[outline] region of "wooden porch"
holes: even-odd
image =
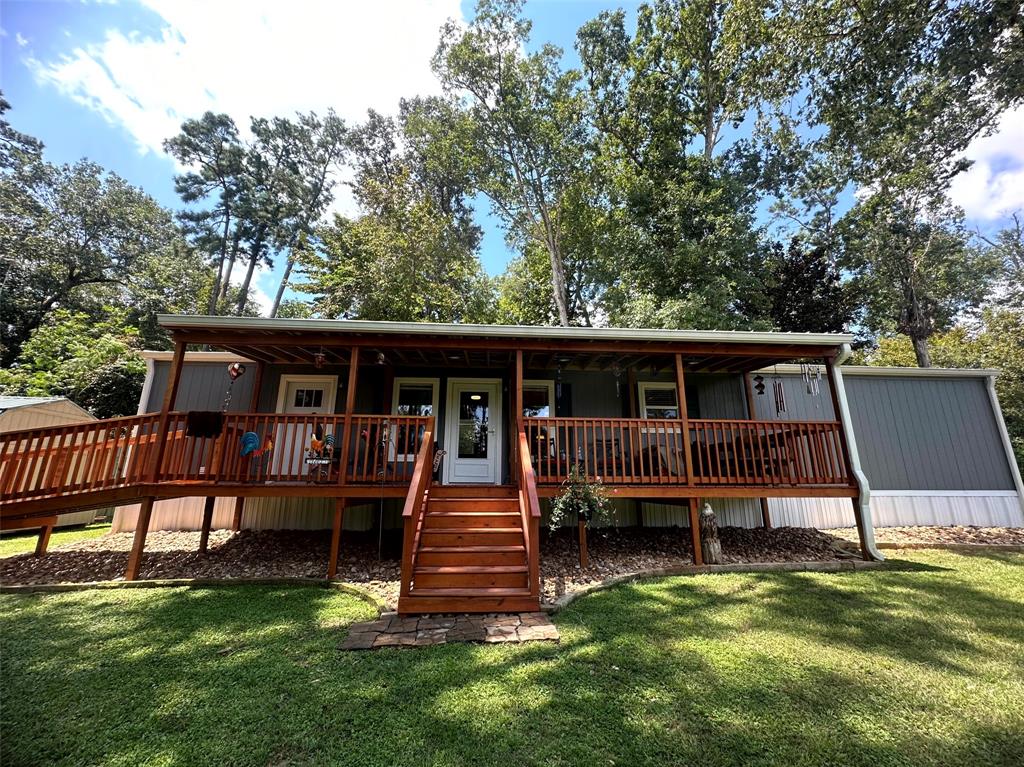
[[[159,413],[0,435],[0,513],[5,527],[47,524],[60,510],[140,502],[140,516],[126,578],[136,578],[154,500],[182,496],[206,497],[202,541],[208,536],[215,496],[236,497],[234,528],[240,527],[247,496],[321,497],[335,500],[329,578],[335,575],[345,509],[355,498],[404,498],[401,612],[534,610],[539,602],[539,534],[542,497],[554,495],[573,464],[613,489],[616,497],[675,499],[689,509],[696,564],[701,564],[697,514],[699,498],[759,497],[766,525],[768,497],[850,497],[857,507],[858,492],[842,421],[689,418],[685,405],[674,418],[526,416],[523,405],[524,375],[537,369],[625,370],[631,387],[640,365],[670,373],[679,393],[684,392],[689,371],[746,373],[771,362],[818,358],[828,371],[835,414],[839,414],[832,366],[838,348],[804,343],[716,344],[621,341],[539,341],[520,338],[441,337],[428,340],[369,332],[287,333],[259,322],[231,331],[192,326],[171,329],[177,342],[164,404]],[[504,424],[508,479],[490,489],[442,484],[436,463],[438,425],[433,417],[357,413],[355,395],[361,369],[372,366],[393,381],[393,367],[417,362],[425,366],[487,366],[507,371],[508,418]],[[205,343],[255,359],[257,383],[269,365],[330,365],[347,367],[344,410],[338,413],[296,414],[259,412],[259,383],[246,412],[215,415],[174,410],[186,346]],[[748,414],[754,413],[748,379]]]

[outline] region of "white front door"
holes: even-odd
[[[501,480],[501,383],[499,379],[449,379],[448,386],[446,426],[444,439],[446,454],[444,461],[446,483],[458,483],[498,484]]]
[[[276,412],[292,414],[317,414],[330,415],[334,413],[337,376],[315,375],[282,375]],[[314,418],[302,423],[281,425],[277,429],[273,465],[277,472],[284,475],[307,474],[308,470],[304,460],[305,452],[318,419]],[[336,439],[340,440],[340,435],[336,435]]]

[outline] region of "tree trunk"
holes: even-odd
[[[912,342],[917,362],[918,367],[925,368],[930,368],[932,365],[927,337],[912,337]]]
[[[560,251],[549,235],[546,242],[549,253],[552,271],[552,286],[555,302],[559,317],[559,325],[569,327],[570,321],[568,310],[566,280],[563,260]]]
[[[236,306],[236,314],[241,317],[246,307],[248,297],[248,292],[258,259],[259,255],[259,249],[254,245],[252,250],[246,275],[240,287],[238,300]]]
[[[294,264],[294,259],[290,254],[275,297],[269,316],[272,318],[276,317],[282,301],[284,293],[287,287],[292,269]]]

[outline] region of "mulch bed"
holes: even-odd
[[[140,579],[201,578],[324,578],[329,551],[329,531],[245,531],[235,534],[225,530],[212,531],[207,555],[198,554],[199,532],[150,532],[140,572]],[[632,528],[589,531],[590,566],[585,570],[579,569],[576,530],[542,531],[541,568],[544,601],[552,601],[565,593],[598,583],[610,577],[646,570],[691,564],[692,560],[688,529],[673,528]],[[0,558],[0,582],[6,585],[86,582],[122,579],[134,534],[118,533],[54,547],[41,559],[29,554]],[[725,527],[720,530],[724,563],[828,561],[853,557],[849,544],[816,530],[802,528],[750,529]],[[337,579],[360,585],[391,606],[397,603],[400,574],[401,531],[390,531],[384,540],[382,560],[377,559],[377,534],[344,532]]]
[[[960,526],[915,526],[911,527],[875,527],[875,541],[888,543],[941,544],[1024,545],[1024,528]],[[840,528],[826,531],[834,535],[854,542],[858,539],[856,528]]]
[[[553,601],[564,594],[597,584],[611,577],[649,570],[692,564],[692,550],[689,528],[615,528],[588,530],[589,567],[582,571],[579,566],[578,535],[576,530],[563,529],[542,535],[541,560],[542,591],[545,601]],[[857,548],[815,529],[783,527],[770,529],[756,528],[722,527],[719,531],[722,548],[722,564],[775,562],[836,561],[857,556]]]

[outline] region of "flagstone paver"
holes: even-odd
[[[399,616],[394,613],[384,613],[378,620],[351,625],[347,636],[338,647],[343,650],[364,650],[388,647],[420,647],[455,642],[480,642],[491,643],[541,641],[559,642],[558,630],[545,613],[432,616]]]

